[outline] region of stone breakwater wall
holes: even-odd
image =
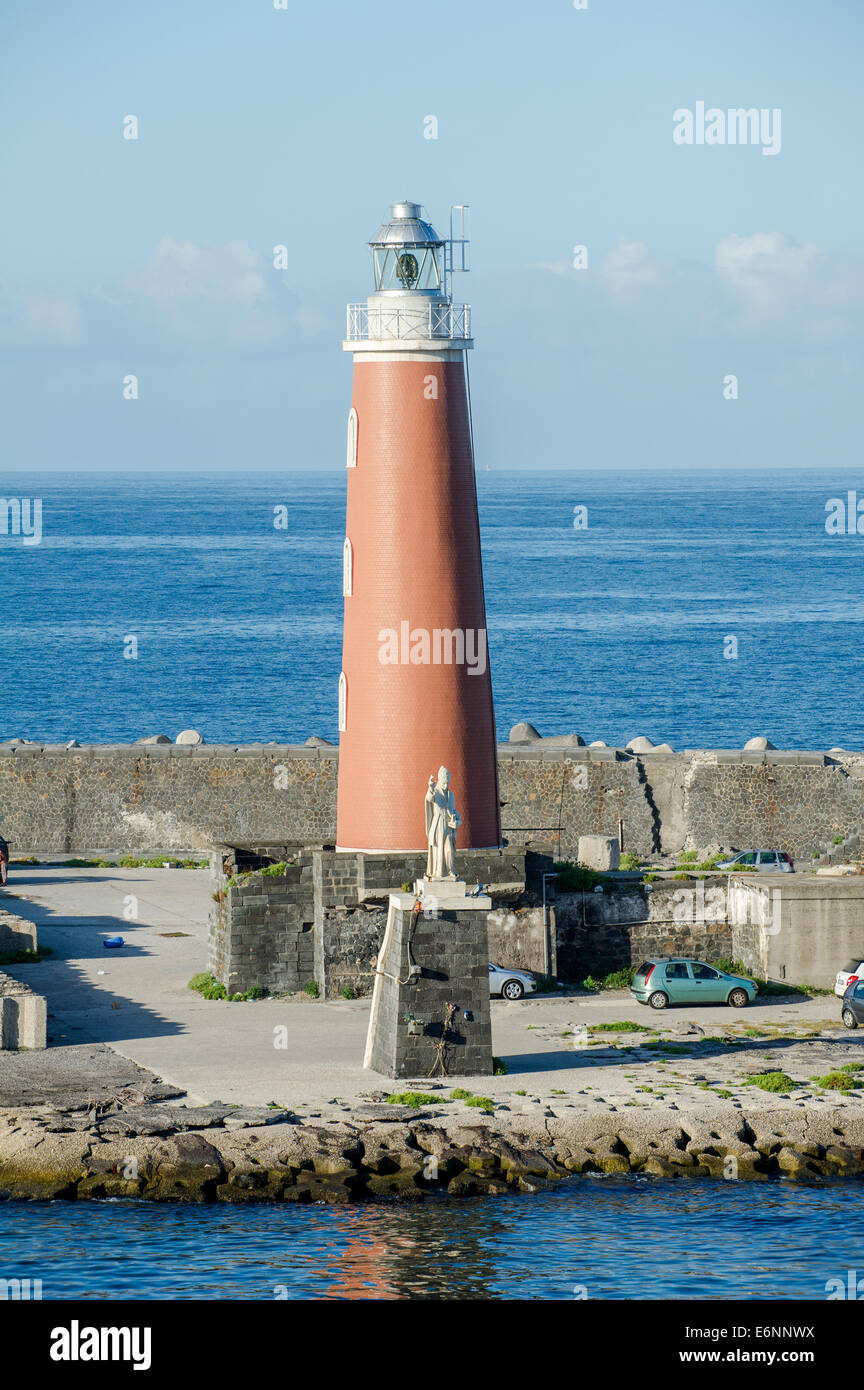
[[[453,1197],[540,1192],[556,1181],[581,1173],[635,1173],[666,1177],[728,1177],[731,1157],[739,1180],[864,1176],[864,1116],[847,1118],[828,1108],[773,1108],[692,1114],[670,1109],[653,1112],[546,1115],[534,1121],[498,1110],[485,1124],[434,1105],[420,1111],[388,1104],[357,1105],[342,1121],[301,1125],[290,1112],[218,1105],[195,1108],[147,1103],[93,1108],[12,1107],[0,1110],[0,1196],[20,1198],[106,1199],[122,1197],[191,1203],[348,1202],[394,1196],[415,1199],[443,1191]]]
[[[590,973],[595,979],[631,966],[635,967],[652,955],[691,955],[706,961],[737,957],[738,941],[727,910],[701,912],[688,904],[700,883],[706,897],[713,886],[727,887],[725,878],[710,878],[684,883],[669,879],[649,885],[642,883],[604,885],[602,892],[557,893],[554,904],[559,972],[563,979],[581,980]],[[759,936],[758,926],[752,929]]]
[[[314,980],[325,997],[336,997],[345,990],[358,997],[372,992],[377,957],[383,941],[390,892],[404,883],[411,884],[425,872],[425,855],[371,855],[304,849],[284,844],[261,843],[243,846],[222,845],[210,855],[212,898],[209,923],[209,967],[230,995],[258,987],[273,993],[295,992]],[[467,851],[459,866],[469,885],[481,881],[492,894],[497,909],[488,915],[489,956],[508,966],[554,972],[554,926],[550,933],[542,908],[523,905],[527,873],[550,869],[552,860],[520,851]]]
[[[855,836],[864,826],[864,753],[710,750],[632,753],[611,748],[564,747],[541,740],[531,744],[501,744],[498,751],[504,837],[509,846],[528,846],[573,859],[581,834],[616,835],[623,821],[625,849],[645,854],[711,847],[778,846],[805,861],[840,837]],[[204,851],[214,844],[282,840],[296,844],[331,845],[335,842],[337,749],[269,745],[98,745],[69,748],[31,743],[0,749],[0,827],[15,854],[72,854],[99,849],[132,852]]]

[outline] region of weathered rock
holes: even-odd
[[[250,1107],[237,1110],[219,1104],[199,1109],[131,1103],[126,1110],[64,1112],[51,1105],[0,1110],[0,1194],[22,1197],[107,1198],[133,1196],[159,1201],[204,1202],[346,1202],[381,1196],[417,1199],[437,1188],[459,1197],[508,1191],[537,1192],[566,1174],[598,1172],[766,1180],[781,1174],[793,1179],[856,1177],[864,1173],[864,1114],[857,1108],[772,1106],[763,1110],[758,1103],[745,1115],[707,1101],[684,1112],[669,1102],[664,1109],[571,1109],[556,1115],[544,1107],[511,1119],[509,1110],[470,1124],[452,1106],[433,1117],[393,1118],[390,1106],[385,1119],[300,1125],[289,1112]],[[226,1128],[225,1116],[238,1122]]]
[[[864,1153],[859,1149],[853,1149],[844,1145],[831,1144],[826,1147],[824,1158],[825,1171],[842,1176],[856,1176],[864,1172]]]
[[[653,1155],[648,1158],[643,1166],[642,1171],[658,1177],[673,1177],[680,1176],[680,1170],[669,1160],[658,1155]]]
[[[294,1186],[301,1171],[301,1163],[310,1162],[306,1151],[295,1153],[296,1164],[286,1163],[285,1143],[280,1129],[268,1126],[257,1130],[217,1131],[210,1134],[211,1141],[218,1150],[228,1178],[216,1186],[215,1195],[218,1200],[235,1203],[244,1202],[278,1201],[286,1199],[286,1190]]]
[[[510,1190],[507,1184],[492,1173],[488,1174],[472,1170],[467,1170],[460,1173],[449,1182],[447,1188],[448,1195],[454,1197],[500,1195],[506,1194]]]
[[[297,1203],[320,1202],[343,1204],[351,1202],[360,1190],[357,1172],[352,1169],[344,1169],[337,1173],[325,1174],[314,1171],[304,1171],[298,1174],[294,1183],[285,1187],[283,1194],[284,1200]]]
[[[222,1125],[224,1120],[233,1113],[228,1106],[217,1105],[195,1108],[154,1105],[130,1105],[117,1110],[99,1114],[96,1121],[101,1134],[142,1135],[163,1135],[187,1131],[196,1131]]]
[[[153,1179],[159,1164],[166,1156],[164,1145],[159,1139],[137,1136],[131,1142],[123,1139],[113,1139],[94,1143],[85,1164],[85,1174],[77,1186],[77,1197],[82,1198],[105,1198],[142,1195],[149,1181]]]
[[[531,1195],[550,1190],[554,1185],[554,1183],[544,1178],[536,1176],[519,1176],[517,1185],[519,1191]]]
[[[765,736],[756,736],[749,739],[743,747],[745,751],[776,751],[775,746]]]
[[[285,1200],[287,1190],[295,1185],[295,1175],[289,1170],[270,1170],[262,1168],[251,1170],[239,1170],[228,1174],[227,1181],[218,1184],[215,1189],[216,1200],[233,1204],[271,1202]]]
[[[624,1155],[620,1154],[611,1153],[597,1157],[596,1160],[599,1170],[605,1173],[629,1173],[631,1170],[629,1159]]]
[[[296,1118],[288,1110],[266,1107],[227,1107],[223,1121],[224,1127],[229,1130],[234,1129],[252,1128],[297,1122]],[[194,1118],[196,1111],[189,1111],[190,1119]]]
[[[626,751],[637,754],[654,750],[655,745],[647,736],[637,736],[631,740],[625,745]]]
[[[13,1197],[55,1198],[74,1195],[76,1185],[85,1172],[91,1144],[90,1136],[81,1135],[50,1134],[26,1122],[21,1128],[0,1130],[0,1192]]]
[[[186,1202],[202,1202],[215,1195],[215,1188],[226,1176],[220,1152],[203,1135],[193,1132],[184,1132],[159,1141],[159,1150],[155,1156],[155,1170],[148,1177],[142,1195],[154,1200],[166,1200]]]
[[[411,1130],[407,1124],[380,1124],[368,1126],[361,1131],[360,1138],[362,1146],[362,1167],[369,1173],[383,1175],[397,1173],[403,1166],[415,1164],[421,1166],[424,1155],[417,1147]]]
[[[631,1171],[629,1151],[616,1132],[599,1135],[584,1145],[592,1161],[598,1171],[609,1173],[622,1173]]]
[[[520,1177],[529,1177],[552,1178],[560,1175],[563,1165],[556,1164],[553,1159],[532,1146],[528,1136],[513,1135],[511,1141],[497,1135],[494,1140],[494,1149],[500,1170],[509,1178]]]
[[[423,1182],[433,1185],[441,1178],[436,1162],[417,1150],[403,1152],[382,1152],[377,1156],[364,1153],[360,1175],[366,1190],[371,1196],[394,1195],[410,1195]]]
[[[166,745],[171,743],[171,739],[162,733],[141,738],[135,741],[136,746],[159,745]],[[180,741],[178,736],[178,742]]]
[[[428,1113],[432,1106],[419,1108],[405,1105],[391,1104],[371,1104],[352,1107],[351,1116],[356,1122],[397,1123],[401,1124],[417,1118]]]
[[[805,1178],[819,1175],[822,1167],[812,1158],[788,1146],[783,1146],[775,1156],[775,1160],[779,1170],[790,1177],[801,1177]]]
[[[203,744],[205,740],[203,736],[199,731],[192,729],[187,729],[180,732],[175,739],[175,744],[183,746],[195,746]]]
[[[309,747],[334,747],[338,746],[326,739],[316,735],[313,735],[305,740],[304,746]]]

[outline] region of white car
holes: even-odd
[[[716,869],[723,871],[733,871],[737,869],[752,870],[759,872],[794,872],[794,864],[788,853],[775,850],[747,850],[717,864]]]
[[[536,979],[530,972],[506,969],[489,962],[489,973],[490,995],[499,995],[504,999],[513,1001],[522,998],[524,994],[536,992]]]
[[[855,983],[859,978],[864,979],[864,961],[857,956],[848,960],[845,968],[837,973],[834,990],[835,995],[842,998],[850,984]]]

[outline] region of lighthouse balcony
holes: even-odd
[[[470,305],[447,302],[428,301],[390,306],[379,304],[370,307],[368,302],[347,305],[347,344],[367,342],[448,340],[464,346],[469,345],[471,337]]]

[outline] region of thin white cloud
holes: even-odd
[[[723,236],[716,244],[711,263],[699,265],[682,260],[664,263],[640,240],[623,238],[595,264],[576,272],[566,260],[534,264],[528,269],[566,277],[568,271],[575,283],[601,290],[615,305],[638,308],[645,291],[662,284],[667,318],[676,316],[693,324],[694,310],[698,304],[696,336],[704,339],[706,333],[769,331],[780,327],[795,340],[820,344],[860,335],[864,295],[864,260],[833,254],[811,243],[800,244],[783,232],[756,232]],[[652,298],[644,304],[653,313]]]
[[[14,290],[7,286],[0,285],[0,341],[10,344],[23,344],[75,346],[83,342],[86,336],[86,326],[83,312],[77,300],[45,291]]]
[[[722,239],[715,248],[714,267],[721,281],[734,292],[746,314],[757,319],[779,318],[793,302],[826,288],[822,253],[812,244],[798,245],[781,233],[758,232],[748,235],[733,234]]]
[[[280,276],[256,249],[242,243],[208,245],[166,237],[160,240],[151,259],[128,276],[119,290],[126,314],[147,324],[149,331],[168,343],[221,345],[229,348],[267,346],[297,331],[293,320],[297,298],[285,295]]]
[[[596,277],[593,271],[592,248],[588,248],[589,263],[585,269],[577,269],[569,259],[532,263],[526,268],[560,276],[573,275],[574,279],[588,285],[595,277],[612,299],[619,302],[626,302],[635,298],[642,290],[659,283],[664,277],[663,269],[644,243],[622,237],[617,243],[597,264]]]
[[[646,289],[660,283],[664,276],[659,262],[654,259],[647,245],[639,241],[622,238],[600,263],[599,277],[613,299],[620,302],[630,301]]]
[[[128,287],[135,295],[161,302],[200,300],[250,306],[263,304],[267,298],[267,288],[260,254],[246,244],[230,243],[220,246],[201,245],[188,241],[183,242],[165,236],[159,242],[152,258],[128,279]]]
[[[0,285],[0,344],[9,347],[54,344],[73,347],[86,343],[96,351],[115,350],[119,344],[169,352],[175,349],[222,352],[262,348],[295,339],[309,331],[310,310],[301,324],[298,297],[268,257],[245,243],[210,245],[163,237],[147,260],[119,278],[96,287],[78,299],[39,289],[11,290]]]
[[[557,261],[528,263],[527,270],[543,271],[558,275],[568,274],[573,268],[572,263],[564,259]]]

